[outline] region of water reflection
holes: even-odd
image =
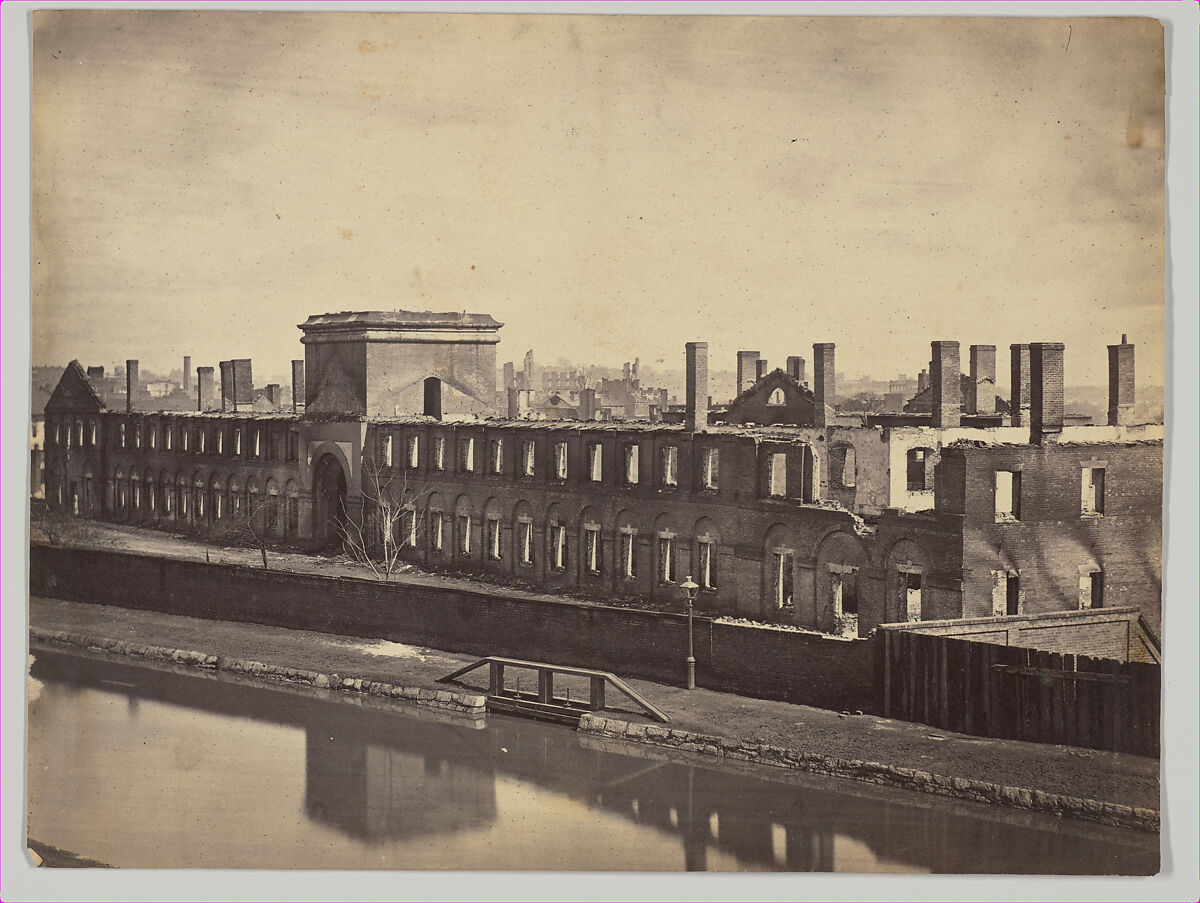
[[[413,749],[363,742],[352,734],[308,727],[306,733],[306,779],[305,812],[313,820],[336,827],[351,837],[377,842],[415,835],[444,835],[493,823],[497,815],[494,768],[486,761],[466,761],[447,758],[443,748]]]
[[[240,805],[248,824],[271,824],[253,863],[260,867],[281,866],[742,869],[806,871],[893,871],[1147,874],[1158,868],[1156,837],[760,767],[701,767],[629,754],[630,748],[578,735],[567,729],[493,715],[484,730],[461,718],[398,705],[354,705],[304,692],[265,688],[49,650],[38,650],[31,674],[45,686],[30,708],[31,835],[54,845],[55,836],[38,836],[37,831],[67,831],[53,811],[66,800],[77,815],[89,806],[111,806],[127,789],[97,795],[95,786],[135,761],[195,807],[213,807],[221,824]],[[168,855],[160,841],[138,864],[230,865],[242,862],[226,849]],[[70,742],[83,749],[98,738],[113,747],[100,762],[81,756],[83,776],[60,773],[77,767],[55,750]],[[328,863],[317,856],[325,828],[359,858]],[[206,736],[220,758],[252,772],[250,781],[204,761]],[[145,750],[154,745],[175,747],[163,768]],[[284,804],[303,788],[298,814]],[[197,775],[195,788],[178,775],[190,767]],[[101,716],[111,721],[109,734],[90,723]],[[186,837],[190,823],[161,828]]]

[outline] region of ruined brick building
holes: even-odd
[[[957,342],[932,342],[931,412],[892,426],[835,417],[834,345],[814,345],[814,388],[805,386],[799,358],[775,379],[757,372],[742,401],[770,409],[778,387],[786,405],[806,413],[803,425],[773,425],[764,415],[715,426],[709,422],[707,344],[686,345],[687,401],[684,423],[532,421],[497,417],[495,350],[500,324],[487,315],[394,312],[323,314],[301,324],[306,360],[294,362],[294,412],[236,411],[236,366],[222,367],[221,410],[206,410],[203,382],[193,414],[108,409],[77,361],[68,366],[46,407],[45,481],[50,504],[76,515],[219,536],[251,514],[279,541],[314,548],[336,541],[346,519],[372,524],[376,482],[386,485],[383,502],[406,510],[398,525],[406,557],[429,566],[501,576],[547,589],[678,603],[687,575],[700,585],[700,607],[854,636],[887,622],[1136,606],[1156,629],[1159,622],[1162,488],[1162,426],[1132,424],[1133,345],[1109,346],[1111,412],[1106,426],[1076,427],[1063,422],[1063,345],[1013,346],[1012,413],[998,426],[972,424],[973,398],[964,403]]]

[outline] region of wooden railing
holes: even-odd
[[[489,666],[489,686],[487,700],[489,709],[562,721],[577,720],[586,711],[602,711],[606,709],[606,687],[610,685],[640,707],[643,713],[662,723],[670,722],[670,718],[622,680],[609,672],[488,655],[439,679],[439,683],[448,683],[485,665]],[[588,678],[589,684],[589,695],[587,705],[555,694],[554,682],[556,675]],[[537,694],[506,686],[506,669],[533,670],[537,676]]]

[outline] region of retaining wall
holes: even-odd
[[[687,620],[684,615],[507,595],[502,590],[474,591],[453,587],[312,575],[109,551],[31,545],[30,589],[36,595],[214,619],[238,621],[405,642],[482,655],[493,654],[611,671],[622,676],[681,683],[687,651]],[[802,632],[725,623],[697,616],[694,629],[698,684],[706,688],[835,709],[878,711],[876,661],[870,640],[848,640]]]

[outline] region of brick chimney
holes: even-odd
[[[768,374],[768,361],[761,357],[756,364],[756,382],[761,380]]]
[[[707,430],[708,424],[708,346],[706,342],[690,342],[685,345],[686,375],[686,402],[685,429],[691,432]],[[739,371],[742,352],[739,352]]]
[[[1030,344],[1011,344],[1010,349],[1011,360],[1010,379],[1010,392],[1011,426],[1028,425],[1031,401]]]
[[[134,409],[133,405],[135,394],[140,391],[139,368],[139,360],[126,360],[126,411],[131,413]]]
[[[297,412],[305,404],[305,360],[292,360],[291,368],[292,411]]]
[[[929,386],[929,373],[927,369],[923,369],[918,373],[917,386],[917,390],[918,394],[925,391]]]
[[[835,350],[835,343],[814,343],[813,348],[814,371],[813,377],[814,411],[814,425],[825,426],[832,420],[836,403]]]
[[[510,361],[503,364],[503,385],[505,389],[515,387],[516,383],[515,376],[515,363]]]
[[[197,367],[197,410],[203,412],[211,410],[215,407],[213,395],[214,391],[214,369],[210,367]]]
[[[586,388],[581,390],[580,394],[579,413],[579,419],[590,421],[594,419],[596,411],[596,393],[594,388]]]
[[[191,356],[183,356],[183,367],[182,388],[185,393],[191,393]]]
[[[219,366],[220,370],[221,408],[222,412],[236,411],[236,400],[234,390],[234,374],[232,361],[220,361]]]
[[[235,359],[231,361],[233,371],[234,383],[237,405],[249,405],[253,403],[254,397],[254,387],[252,375],[252,359]]]
[[[1124,426],[1134,422],[1135,412],[1135,384],[1134,345],[1128,343],[1126,334],[1122,334],[1120,345],[1108,345],[1109,375],[1109,391],[1108,424],[1114,426]]]
[[[1031,343],[1030,348],[1031,395],[1030,424],[1030,440],[1033,445],[1055,440],[1062,430],[1064,417],[1064,343]]]
[[[961,368],[958,341],[932,341],[931,346],[932,353],[930,373],[932,426],[936,428],[955,428],[960,426],[962,409],[961,386]]]
[[[805,379],[805,359],[799,356],[789,356],[786,360],[786,373],[799,383],[803,383]]]
[[[518,419],[520,415],[519,406],[519,398],[518,389],[514,386],[506,387],[506,416],[510,419]]]
[[[759,357],[759,351],[738,351],[737,356],[737,387],[734,395],[739,395],[754,384],[757,378],[757,364]]]
[[[626,361],[623,365],[623,379],[628,382],[631,378],[631,363]]]
[[[970,381],[964,407],[964,413],[991,415],[995,413],[996,383],[996,347],[992,345],[971,345],[970,350]],[[981,384],[984,379],[991,381]]]
[[[268,384],[266,387],[266,396],[268,401],[271,406],[272,410],[279,411],[282,401],[281,384]]]

